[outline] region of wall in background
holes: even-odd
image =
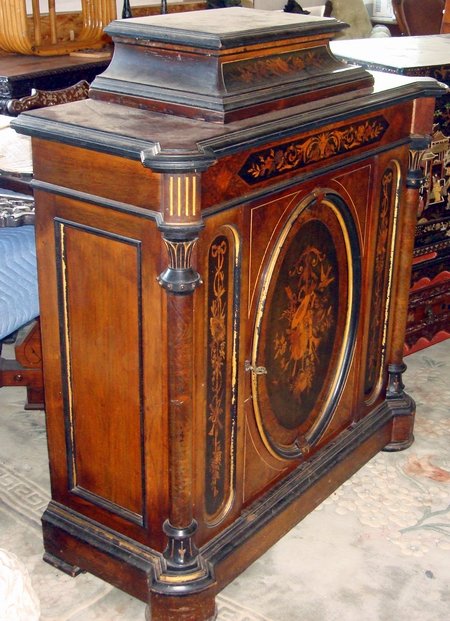
[[[253,4],[255,8],[267,10],[281,10],[288,0],[253,0]],[[56,0],[56,8],[58,12],[72,12],[81,10],[81,0]],[[325,0],[298,0],[301,6],[306,9],[310,7],[317,7],[325,5]],[[131,7],[155,5],[160,4],[159,0],[131,0]],[[40,0],[41,13],[48,13],[48,0]],[[124,0],[116,0],[117,6],[117,14],[120,18]],[[374,0],[365,0],[365,4],[368,5],[370,15]],[[27,10],[31,14],[31,0],[26,0]],[[247,0],[242,3],[247,6],[252,3],[252,0]],[[321,12],[315,10],[313,14],[321,14]]]
[[[70,12],[81,11],[81,0],[56,0],[56,9],[58,13],[63,12]],[[159,0],[131,0],[132,6],[148,6],[154,4],[156,5],[160,4]],[[48,13],[48,0],[40,0],[40,9],[42,14]],[[117,6],[117,14],[120,18],[122,12],[123,0],[116,0]],[[26,0],[27,12],[31,14],[31,0]]]

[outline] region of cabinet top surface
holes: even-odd
[[[231,47],[250,42],[261,43],[278,38],[292,38],[316,32],[336,32],[346,26],[333,18],[324,18],[307,15],[287,13],[280,11],[269,11],[249,9],[240,6],[220,9],[174,13],[122,20],[114,20],[105,30],[111,36],[126,36],[172,44],[184,44],[194,47],[203,47],[212,48]]]
[[[358,93],[358,97],[345,95],[293,107],[286,110],[277,110],[224,125],[133,108],[114,103],[98,101],[89,99],[23,113],[11,123],[19,133],[115,154],[132,159],[141,159],[143,150],[150,150],[155,156],[168,151],[184,154],[204,152],[205,149],[213,151],[217,156],[230,151],[242,150],[252,144],[261,144],[270,139],[279,139],[318,127],[328,125],[353,116],[365,114],[388,106],[426,96],[431,97],[440,95],[445,90],[432,78],[414,78],[374,72],[375,80],[374,86]]]
[[[424,36],[363,39],[336,41],[331,42],[330,46],[332,51],[336,56],[357,62],[381,65],[395,70],[450,65],[450,34]]]

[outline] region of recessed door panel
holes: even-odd
[[[251,363],[253,400],[259,431],[266,446],[272,454],[282,458],[295,458],[306,454],[321,435],[332,415],[343,387],[348,370],[355,337],[360,281],[359,248],[354,224],[344,201],[334,193],[328,192],[320,201],[311,196],[295,208],[281,230],[268,262],[258,304]]]
[[[63,352],[66,442],[68,455],[69,487],[72,493],[127,520],[142,525],[144,518],[142,423],[143,410],[142,393],[142,363],[140,351],[142,317],[141,249],[139,241],[76,224],[59,221],[56,226],[59,260],[59,283]]]

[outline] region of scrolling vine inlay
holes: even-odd
[[[227,364],[227,345],[226,341],[228,313],[227,293],[228,285],[228,273],[225,267],[229,252],[228,242],[225,236],[219,236],[210,248],[209,257],[209,292],[208,300],[209,312],[208,335],[209,366],[208,373],[208,409],[207,448],[206,488],[208,492],[206,496],[207,509],[210,515],[214,513],[219,509],[224,496],[226,424],[226,396],[225,389],[226,385],[225,372]]]
[[[395,184],[395,177],[393,169],[389,168],[384,172],[381,183],[380,209],[378,223],[376,242],[376,252],[373,273],[373,291],[372,308],[369,332],[370,336],[366,366],[365,391],[366,397],[374,390],[384,356],[385,344],[383,340],[383,332],[385,312],[385,307],[388,302],[386,298],[386,287],[382,283],[386,283],[389,266],[389,234],[391,227],[391,206],[394,198]]]
[[[288,142],[276,147],[268,148],[250,155],[239,172],[240,177],[250,185],[258,183],[291,172],[295,171],[307,166],[357,149],[380,141],[390,124],[383,117],[379,116],[370,119],[314,134],[304,139]]]

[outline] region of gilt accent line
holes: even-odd
[[[170,218],[174,218],[178,221],[186,220],[196,216],[197,212],[197,180],[195,175],[186,175],[174,176],[170,175],[168,179],[168,214]]]

